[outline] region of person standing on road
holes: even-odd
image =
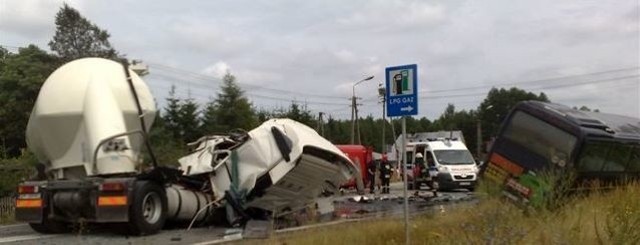
[[[415,191],[414,195],[417,196],[419,195],[420,186],[422,181],[426,178],[428,172],[422,153],[418,152],[415,156],[415,162],[414,169],[415,167],[414,176],[414,187]]]
[[[392,170],[390,163],[388,162],[386,154],[383,154],[381,158],[380,169],[380,177],[382,184],[382,193],[384,194],[388,194],[390,193],[389,184],[391,176]]]
[[[368,163],[367,174],[368,172],[368,174],[370,190],[370,194],[374,194],[375,184],[376,163],[373,160]]]

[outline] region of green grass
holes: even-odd
[[[441,213],[411,217],[411,244],[640,244],[640,184],[635,183],[606,192],[594,192],[587,196],[566,198],[564,204],[552,209],[522,209],[493,195],[489,195],[481,200],[479,204],[446,208]],[[286,234],[274,235],[266,241],[251,241],[263,244],[404,244],[404,224],[402,218],[395,218],[342,224]]]
[[[15,218],[13,213],[7,213],[9,214],[0,215],[0,225],[10,224],[15,223]]]

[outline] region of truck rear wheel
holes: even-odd
[[[131,205],[129,209],[129,230],[132,235],[145,235],[157,233],[164,225],[167,215],[167,198],[164,189],[156,183],[151,181],[137,181],[135,187],[132,197]]]

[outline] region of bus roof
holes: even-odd
[[[537,101],[526,101],[521,103],[515,108],[522,108],[526,111],[531,112],[532,110],[545,113],[546,114],[570,124],[574,127],[578,128],[579,131],[587,136],[596,137],[603,137],[635,140],[640,142],[640,119],[631,117],[607,113],[583,111],[577,110],[563,105],[552,103],[548,103]]]

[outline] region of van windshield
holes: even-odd
[[[439,164],[446,165],[463,165],[474,164],[473,158],[469,151],[465,150],[434,150],[434,154]]]

